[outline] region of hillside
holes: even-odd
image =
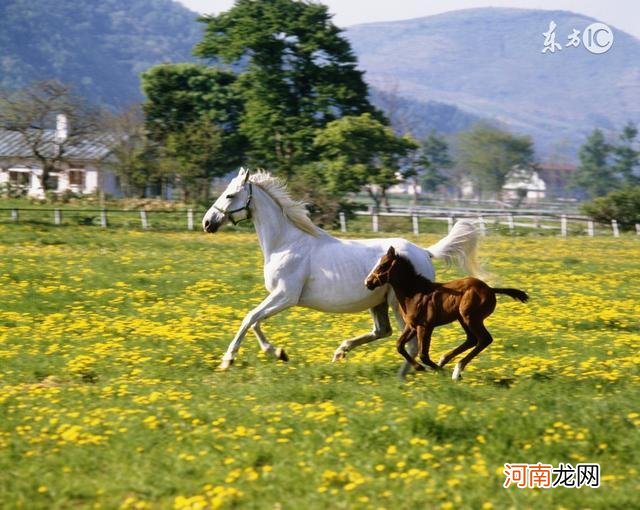
[[[191,59],[191,49],[201,36],[201,25],[194,21],[197,14],[170,0],[1,0],[0,5],[0,87],[18,87],[35,80],[55,78],[74,84],[79,92],[96,102],[114,107],[122,107],[141,99],[139,74],[152,65],[167,61],[183,61]]]
[[[369,83],[383,90],[393,90],[408,100],[433,101],[453,104],[471,114],[494,119],[516,131],[533,135],[541,153],[559,152],[575,155],[575,150],[592,128],[617,129],[628,120],[640,121],[640,40],[612,27],[615,38],[613,46],[607,53],[597,55],[589,52],[581,44],[578,48],[568,47],[554,53],[542,53],[545,32],[551,20],[557,23],[557,41],[564,46],[573,28],[582,30],[595,20],[572,12],[493,8],[456,11],[412,20],[367,24],[350,27],[347,32]]]

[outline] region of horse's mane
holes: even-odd
[[[259,170],[250,176],[249,180],[268,194],[278,205],[282,210],[284,215],[298,228],[307,233],[316,237],[320,235],[321,230],[310,220],[308,212],[303,202],[292,199],[287,190],[285,181],[263,170]]]

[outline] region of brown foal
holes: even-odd
[[[417,370],[425,370],[425,365],[433,369],[439,369],[460,353],[473,348],[455,367],[452,378],[457,381],[467,364],[494,340],[484,325],[484,321],[496,308],[496,294],[505,294],[524,303],[529,299],[527,294],[523,291],[511,288],[492,288],[478,278],[468,277],[444,283],[435,283],[418,274],[408,259],[396,253],[391,246],[366,279],[364,284],[371,290],[388,283],[393,289],[400,305],[401,311],[406,326],[397,342],[398,352]],[[449,323],[459,321],[467,336],[463,343],[443,356],[436,365],[430,358],[429,350],[433,328]],[[414,334],[417,333],[420,363],[410,357],[404,346]]]

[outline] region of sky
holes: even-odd
[[[323,0],[322,3],[329,6],[330,12],[334,14],[334,21],[336,25],[344,27],[355,24],[379,21],[388,21],[422,17],[460,9],[483,7],[510,7],[553,10],[567,10],[589,16],[640,38],[640,1],[634,0]],[[230,8],[234,4],[233,0],[177,0],[182,4],[194,11],[207,14],[217,14]]]

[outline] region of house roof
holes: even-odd
[[[65,146],[65,155],[66,159],[88,160],[101,160],[109,154],[108,135],[102,135]],[[32,152],[21,134],[17,132],[0,129],[0,158],[29,158],[33,157]],[[43,134],[43,150],[53,156],[56,147],[55,140],[55,130],[46,130]]]

